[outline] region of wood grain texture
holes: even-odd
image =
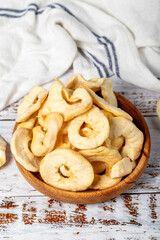
[[[107,202],[91,205],[85,205],[69,204],[55,201],[45,197],[20,197],[0,198],[0,237],[9,237],[9,239],[28,239],[33,238],[38,239],[38,237],[50,239],[98,239],[123,239],[150,239],[154,237],[157,239],[160,235],[160,210],[159,206],[160,198],[160,194],[151,194],[145,195],[136,194],[132,196],[128,195],[122,195]]]
[[[144,116],[155,115],[156,117],[156,106],[157,102],[160,97],[160,95],[159,93],[143,89],[133,87],[128,88],[124,86],[122,87],[118,87],[116,90],[117,92],[126,98],[134,104],[140,111]]]

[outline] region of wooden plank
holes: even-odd
[[[115,91],[119,93],[133,103],[141,112],[144,116],[152,115],[156,115],[156,106],[157,102],[160,97],[160,93],[158,92],[153,91],[141,88],[129,83],[124,81],[120,79],[115,76],[114,76],[111,78],[113,85],[114,92]]]
[[[156,115],[156,104],[160,95],[159,93],[143,89],[127,83],[119,79],[113,79],[114,90],[117,92],[118,92],[129,100],[141,111],[144,116],[152,115]],[[0,111],[0,120],[6,119],[11,120],[9,119],[15,120],[16,118],[17,112],[17,108],[21,100],[20,100],[7,107],[2,111]],[[47,89],[49,89],[50,84],[47,84]]]
[[[15,104],[10,105],[2,110],[1,112],[0,110],[0,120],[5,120],[3,119],[10,120],[15,120],[17,116],[17,109],[21,100],[18,101],[14,103]]]
[[[160,194],[137,194],[132,196],[128,195],[118,197],[107,202],[90,205],[81,205],[62,203],[52,200],[46,197],[0,197],[0,236],[5,238],[14,239],[26,239],[33,238],[37,239],[45,237],[48,239],[59,239],[81,239],[99,239],[156,239],[160,236],[160,210],[159,206],[160,198]]]
[[[144,116],[155,115],[156,117],[156,105],[160,95],[159,93],[152,92],[152,94],[150,91],[139,89],[119,89],[119,93],[133,103],[140,111]]]
[[[142,176],[138,181],[132,188],[127,191],[127,193],[144,193],[148,192],[152,193],[155,192],[155,193],[160,191],[160,149],[159,145],[160,127],[160,123],[157,117],[146,117],[147,122],[149,126],[152,141],[151,154],[149,162],[147,168]],[[11,154],[8,144],[7,149],[7,164],[0,169],[0,179],[2,184],[0,184],[0,196],[36,196],[41,194],[34,189],[28,184],[20,173]],[[14,121],[0,121],[0,133],[7,141],[9,143],[11,138],[12,132],[14,125]]]

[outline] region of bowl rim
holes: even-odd
[[[21,173],[28,182],[37,190],[43,194],[56,200],[61,201],[72,203],[78,203],[82,204],[89,203],[93,203],[105,201],[113,198],[119,195],[128,189],[137,182],[137,181],[140,177],[144,171],[147,165],[150,153],[150,149],[151,143],[150,134],[148,126],[143,116],[136,106],[127,99],[118,93],[115,93],[118,101],[120,98],[131,105],[133,109],[132,110],[136,111],[141,117],[143,121],[144,125],[145,133],[143,132],[144,135],[147,135],[147,137],[144,141],[143,148],[141,154],[139,158],[139,161],[134,170],[127,176],[114,186],[105,189],[97,190],[90,190],[80,191],[76,192],[59,189],[49,185],[38,178],[31,172],[24,168],[20,163],[15,160],[18,167]],[[16,129],[18,124],[16,121],[13,131],[13,134]],[[47,189],[47,194],[46,192]]]

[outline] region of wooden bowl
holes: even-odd
[[[43,182],[41,178],[39,173],[33,173],[27,170],[20,164],[16,161],[17,166],[24,177],[34,188],[43,194],[47,196],[56,200],[65,202],[81,204],[95,203],[105,201],[114,198],[124,192],[137,182],[136,181],[140,178],[146,167],[149,158],[150,150],[150,135],[148,127],[144,118],[137,108],[129,101],[125,98],[117,93],[116,94],[117,99],[120,108],[121,108],[128,113],[133,117],[133,121],[138,128],[143,132],[144,136],[144,143],[142,151],[140,156],[137,161],[137,165],[133,172],[127,176],[120,182],[114,186],[103,190],[87,190],[80,192],[74,192],[58,189],[47,184]],[[14,132],[15,131],[17,124],[15,124]]]

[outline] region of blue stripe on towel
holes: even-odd
[[[63,5],[59,3],[53,3],[56,5],[60,7],[65,11],[68,13],[80,22],[80,20],[67,8]]]
[[[118,60],[115,47],[113,43],[114,42],[112,42],[105,36],[102,37],[102,38],[111,45],[113,54],[115,60],[116,74],[119,78],[121,78],[120,75],[119,69]]]
[[[0,11],[12,12],[17,13],[22,13],[28,10],[29,8],[21,10],[17,9],[4,8],[0,8]],[[28,7],[33,6],[37,7],[35,8],[38,9],[38,5],[33,3],[32,3],[28,5]]]
[[[112,49],[112,51],[115,63],[116,75],[120,78],[121,78],[120,75],[119,69],[118,60],[115,47],[112,41],[111,41],[105,36],[101,36],[97,34],[93,33],[104,45],[105,43],[103,43],[100,39],[100,38],[104,39],[107,44],[108,42],[109,43]]]
[[[2,17],[13,18],[20,18],[26,15],[28,13],[26,12],[32,11],[36,13],[36,10],[32,8],[29,8],[26,10],[25,11],[22,15],[13,15],[2,13],[3,14],[0,13],[1,18]]]
[[[45,11],[47,7],[51,8],[52,9],[57,8],[53,5],[47,5],[45,8],[36,12],[36,15],[41,14]]]
[[[102,78],[103,78],[102,72],[101,71],[97,64],[96,64],[93,62],[92,61],[93,64],[96,68],[101,79]]]
[[[103,78],[103,74],[102,74],[101,70],[97,64],[93,61],[92,60],[85,52],[84,50],[80,49],[78,49],[81,54],[86,58],[88,58],[89,61],[94,65],[97,70],[98,73],[101,78]],[[86,52],[88,53],[87,50]]]
[[[112,62],[112,61],[109,49],[107,44],[101,41],[97,34],[96,35],[93,31],[92,33],[94,34],[94,37],[95,35],[97,39],[100,44],[103,45],[106,51],[107,57],[108,57],[109,67],[111,70],[112,71],[113,71]]]
[[[27,13],[27,12],[31,11],[35,12],[36,15],[41,14],[47,9],[45,8],[49,8],[48,7],[52,9],[56,7],[53,5],[49,5],[45,6],[42,10],[38,10],[39,8],[37,4],[32,3],[28,5],[28,8],[21,10],[15,9],[4,8],[0,8],[0,12],[4,11],[9,12],[20,13],[24,13],[20,15],[12,15],[8,13],[0,13],[0,16],[4,17],[13,18],[20,18],[26,15]],[[29,8],[31,6],[35,6],[36,8],[37,9],[33,8]]]
[[[112,62],[112,61],[109,49],[107,44],[104,44],[99,38],[98,41],[100,44],[103,44],[106,51],[107,57],[108,57],[109,67],[111,70],[112,71],[113,71]]]
[[[87,51],[87,52],[92,58],[92,59],[102,67],[105,73],[105,77],[109,77],[109,74],[107,69],[105,65],[94,56],[94,55]]]

